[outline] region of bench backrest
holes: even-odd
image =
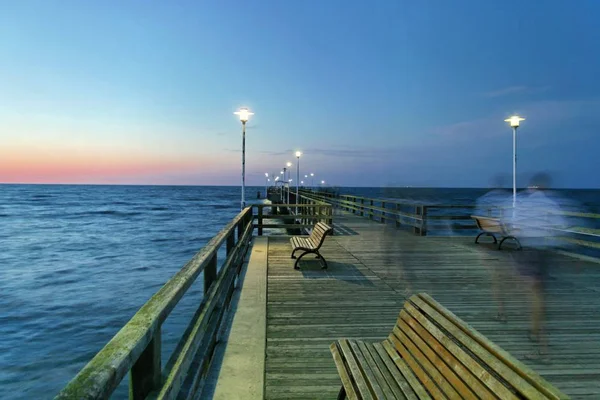
[[[471,218],[474,219],[479,229],[485,232],[498,233],[503,234],[507,234],[507,230],[505,226],[499,219],[495,218],[485,217],[472,215]]]
[[[425,293],[421,293],[413,296],[406,302],[394,328],[384,346],[401,370],[410,369],[408,382],[419,380],[433,398],[453,398],[476,399],[490,398],[513,399],[567,399],[568,397],[555,388],[529,368],[483,336]],[[420,385],[416,384],[412,387],[418,393]]]
[[[326,235],[332,233],[332,228],[328,225],[319,221],[314,227],[308,239],[313,245],[316,248],[320,248],[325,239]]]

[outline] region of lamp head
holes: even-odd
[[[514,115],[509,118],[504,120],[505,122],[509,122],[510,126],[515,128],[519,127],[521,121],[525,120],[525,118],[520,117],[516,115]]]
[[[254,115],[254,113],[250,112],[248,108],[240,108],[239,111],[235,112],[234,114],[238,115],[239,118],[242,123],[246,123],[249,120],[250,116]]]
[[[265,176],[268,177],[270,175],[267,173],[265,173]]]
[[[325,184],[325,181],[323,180],[322,179],[321,184]]]
[[[310,176],[313,177],[314,177],[314,173],[310,173]]]
[[[297,151],[296,150],[295,155],[298,159],[299,158],[301,157],[302,153],[303,152]]]
[[[292,165],[292,163],[291,162],[287,162],[286,165],[287,167],[291,167]]]

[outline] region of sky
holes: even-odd
[[[526,118],[518,131],[518,186],[526,185],[529,175],[539,171],[551,172],[557,187],[600,188],[600,28],[600,2],[595,0],[563,1],[389,0],[368,1],[179,1],[174,2],[49,0],[0,0],[0,183],[54,183],[239,185],[241,170],[241,125],[232,112],[245,105],[255,112],[246,131],[247,185],[264,185],[265,173],[276,174],[301,149],[300,174],[315,173],[315,180],[338,186],[401,186],[486,187],[494,176],[504,175],[509,185],[512,172],[512,129],[502,120],[516,113]]]

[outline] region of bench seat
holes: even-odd
[[[333,343],[330,347],[342,384],[338,399],[456,399],[545,399],[560,400],[568,397],[523,364],[472,328],[426,294],[422,293],[411,297],[405,304],[391,333],[382,343],[367,343],[363,341],[342,339]]]

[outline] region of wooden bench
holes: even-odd
[[[301,237],[295,236],[290,239],[292,250],[291,258],[296,260],[295,251],[304,251],[297,259],[294,265],[294,269],[299,269],[299,260],[307,254],[316,254],[318,259],[320,259],[322,263],[322,269],[327,269],[327,265],[326,261],[319,251],[328,233],[329,235],[334,230],[328,225],[319,221],[314,227],[309,237]]]
[[[343,385],[338,398],[361,399],[565,399],[569,398],[529,368],[483,336],[426,294],[422,293],[411,297],[404,305],[392,333],[383,342],[373,343],[344,339],[333,343],[330,348]]]
[[[517,249],[521,249],[521,244],[517,238],[511,234],[505,224],[499,219],[495,218],[471,215],[471,218],[476,221],[477,226],[481,231],[475,239],[475,243],[477,244],[480,237],[484,235],[493,237],[494,244],[498,243],[497,236],[501,237],[501,240],[498,246],[499,251],[502,249],[502,245],[506,240],[511,239],[515,241],[517,245]]]

